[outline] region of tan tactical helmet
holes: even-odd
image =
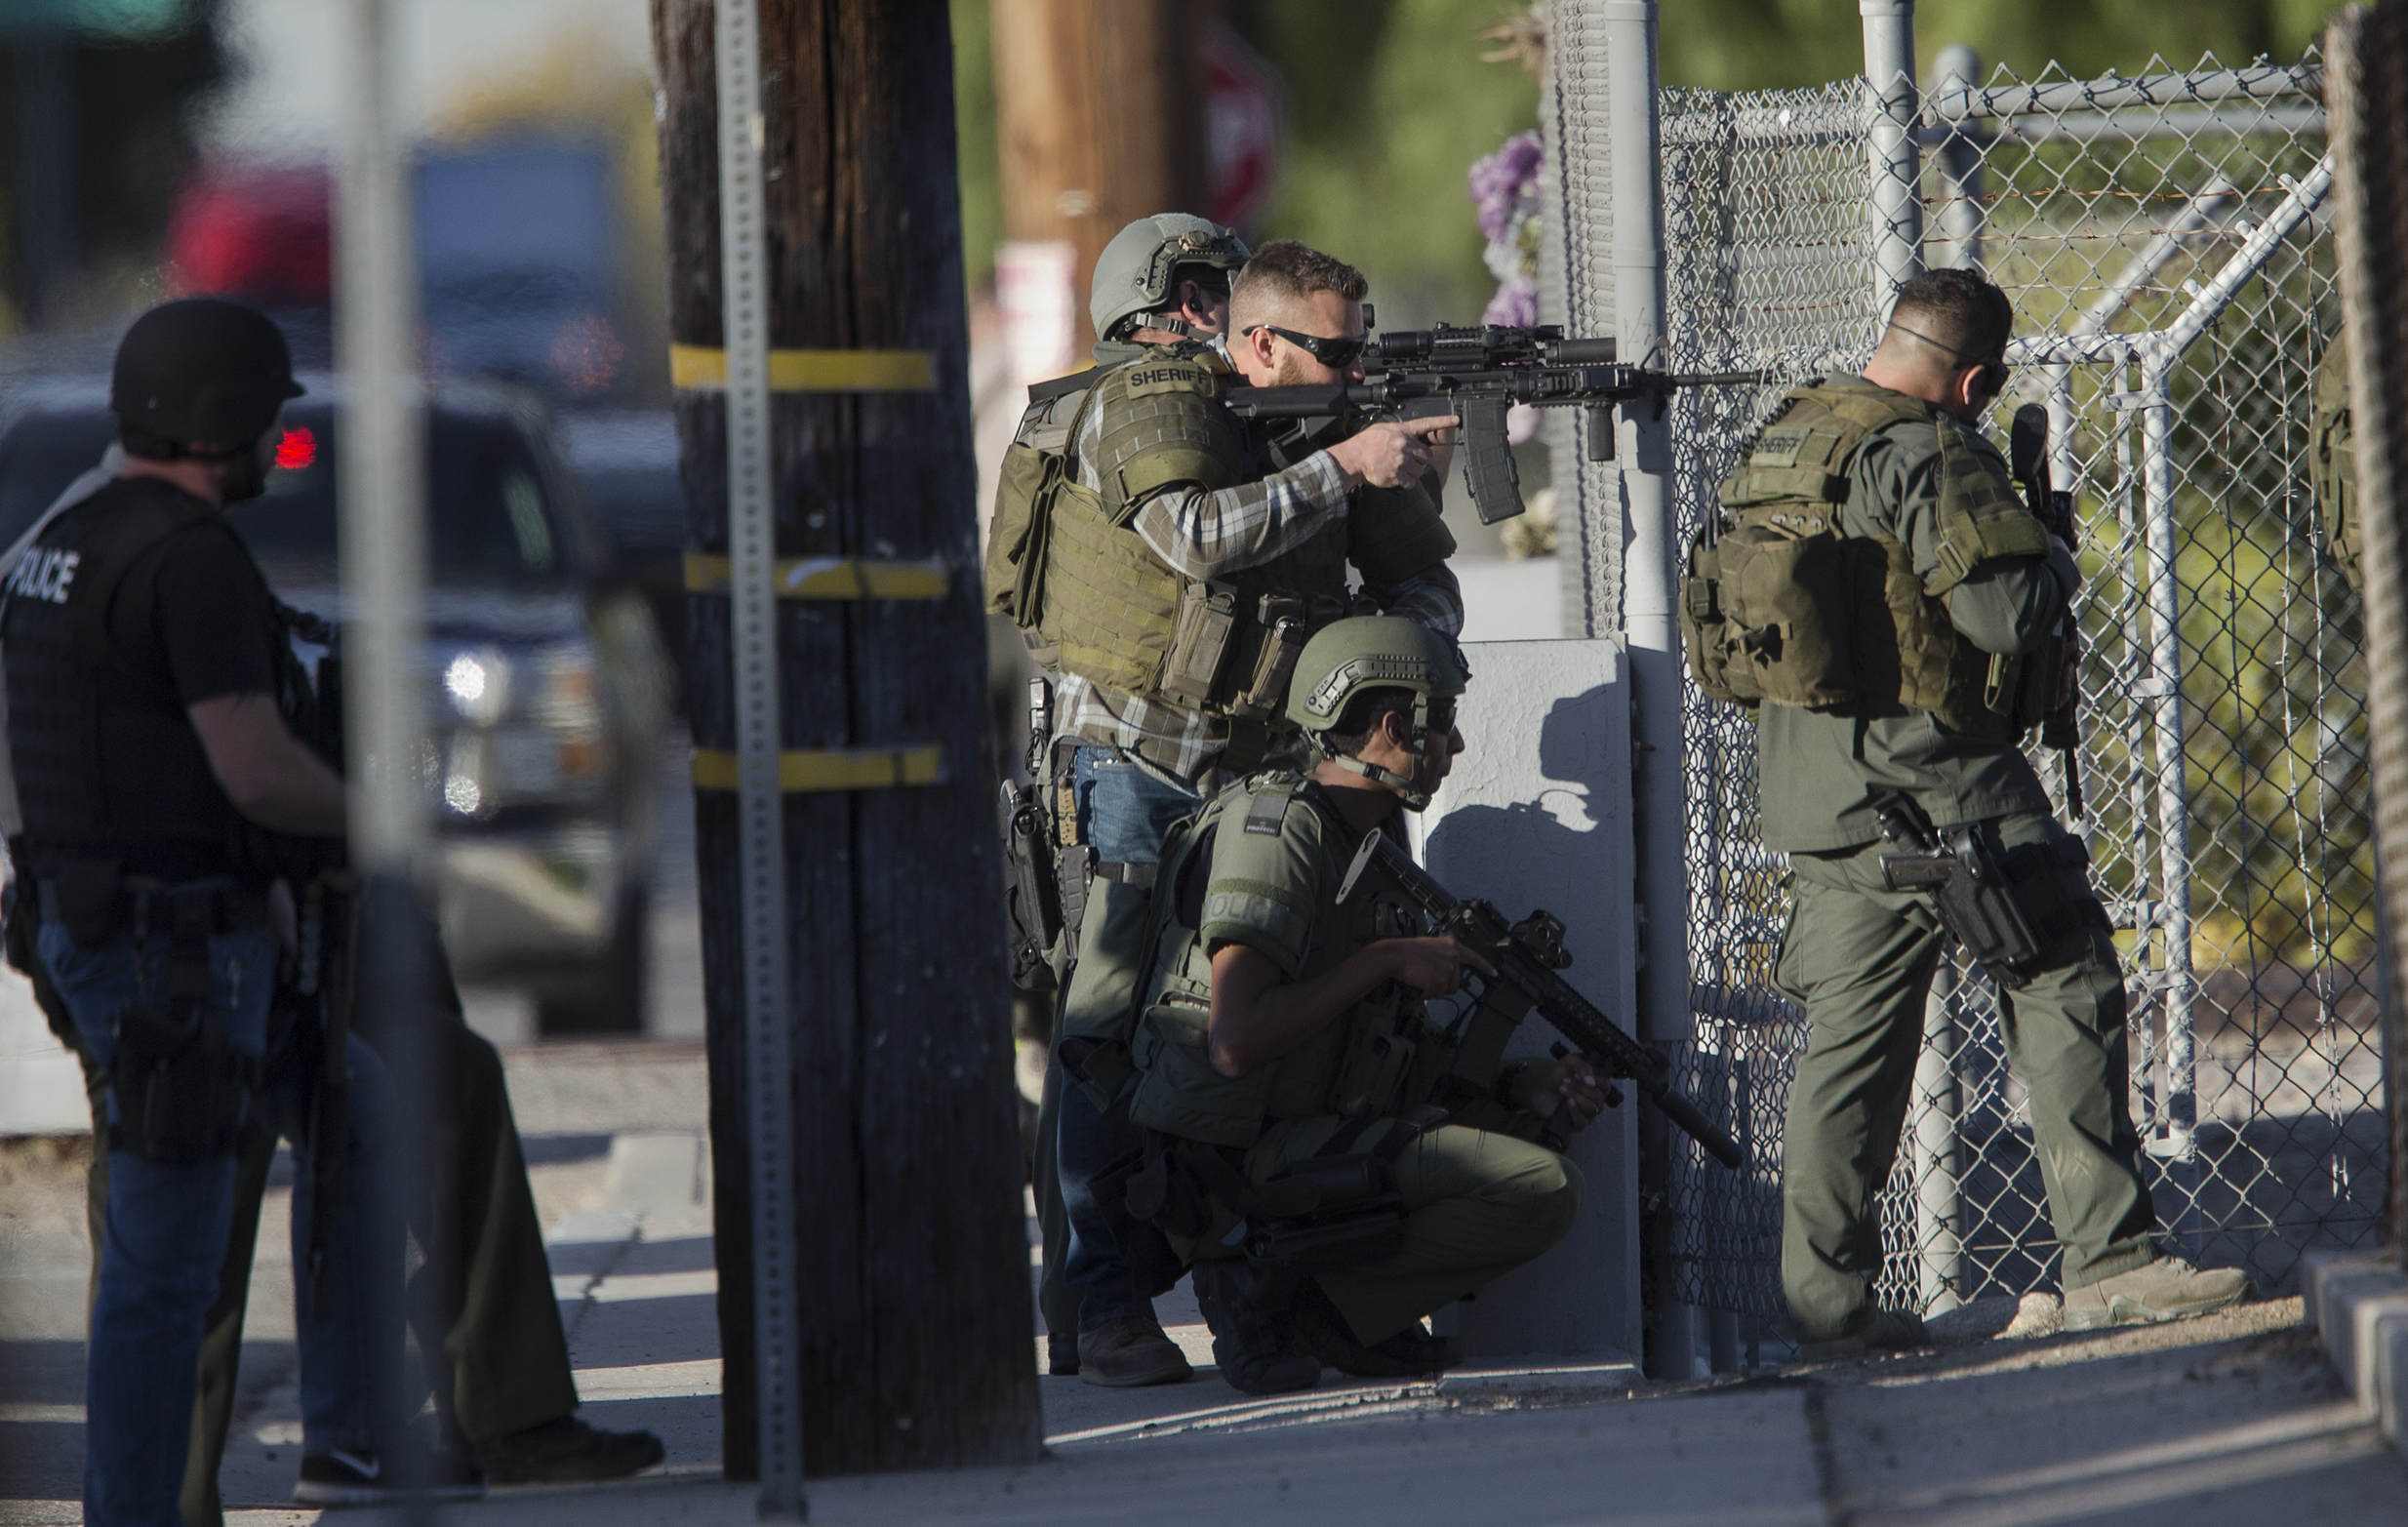
[[[1430,802],[1418,778],[1428,747],[1430,701],[1456,698],[1465,692],[1469,671],[1455,641],[1410,618],[1380,616],[1351,618],[1334,623],[1310,638],[1297,661],[1285,713],[1323,756],[1396,790],[1410,810],[1421,811]],[[1406,689],[1415,695],[1411,747],[1417,765],[1413,779],[1341,753],[1329,735],[1357,694],[1376,689]]]
[[[1233,230],[1191,215],[1168,213],[1134,221],[1113,237],[1098,258],[1091,290],[1090,314],[1098,341],[1110,339],[1113,326],[1129,316],[1160,311],[1175,301],[1175,273],[1179,266],[1199,264],[1233,273],[1251,258],[1251,250]]]

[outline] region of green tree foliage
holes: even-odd
[[[1408,326],[1435,319],[1473,322],[1494,289],[1465,185],[1468,165],[1511,135],[1536,126],[1537,86],[1526,71],[1510,63],[1482,63],[1480,33],[1522,8],[1500,0],[1318,0],[1311,4],[1264,4],[1253,8],[1252,38],[1288,82],[1293,148],[1282,192],[1264,230],[1266,236],[1299,238],[1357,264],[1370,276],[1384,325]]]
[[[1941,48],[1959,42],[1975,48],[1988,69],[2003,63],[2027,78],[2054,60],[2073,76],[2140,72],[2154,54],[2178,68],[2187,68],[2210,51],[2228,62],[2244,62],[2261,53],[2283,60],[2297,57],[2325,24],[2326,0],[1921,0],[1914,18],[1919,66],[1926,70]],[[1856,0],[1679,0],[1663,8],[1660,68],[1666,83],[1728,90],[1803,86],[1853,76],[1863,68],[1861,24]]]

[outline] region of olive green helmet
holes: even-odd
[[[1159,311],[1175,301],[1175,273],[1180,266],[1200,264],[1232,273],[1251,258],[1251,250],[1233,231],[1196,216],[1171,213],[1137,220],[1114,236],[1099,257],[1092,281],[1090,312],[1098,340],[1108,340],[1115,325],[1129,316]]]
[[[1465,691],[1469,671],[1455,641],[1416,621],[1399,616],[1346,618],[1326,627],[1309,639],[1296,663],[1285,713],[1288,719],[1304,731],[1321,755],[1396,790],[1410,810],[1424,810],[1430,799],[1418,781],[1428,744],[1430,701],[1457,698]],[[1358,694],[1380,689],[1404,689],[1415,695],[1411,750],[1416,760],[1415,778],[1407,778],[1340,752],[1330,735]]]

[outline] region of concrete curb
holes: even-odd
[[[2408,1453],[2408,1442],[2403,1442],[2403,1414],[2408,1412],[2408,1272],[2402,1271],[2396,1247],[2374,1251],[2311,1252],[2304,1259],[2307,1320],[2318,1333],[2332,1366],[2394,1448]]]

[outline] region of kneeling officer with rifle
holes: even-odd
[[[1467,676],[1453,642],[1410,619],[1348,618],[1314,635],[1300,658],[1286,711],[1321,755],[1308,773],[1270,771],[1236,784],[1170,832],[1155,892],[1151,964],[1133,1056],[1141,1070],[1131,1115],[1150,1133],[1143,1157],[1122,1164],[1128,1212],[1160,1227],[1192,1271],[1223,1377],[1247,1393],[1309,1388],[1325,1364],[1364,1378],[1427,1374],[1457,1360],[1421,1318],[1536,1257],[1570,1231],[1584,1192],[1580,1172],[1539,1139],[1589,1123],[1610,1101],[1597,1070],[1627,1072],[1660,1093],[1660,1068],[1596,1033],[1571,1034],[1600,1056],[1562,1053],[1550,1064],[1499,1065],[1505,1034],[1543,990],[1542,1012],[1568,1031],[1587,1018],[1612,1029],[1587,1004],[1532,979],[1561,955],[1544,913],[1506,931],[1492,910],[1447,899],[1403,854],[1398,808],[1424,810],[1464,745],[1453,716]],[[1424,1000],[1456,994],[1471,973],[1482,998],[1451,1028],[1431,1021]]]

